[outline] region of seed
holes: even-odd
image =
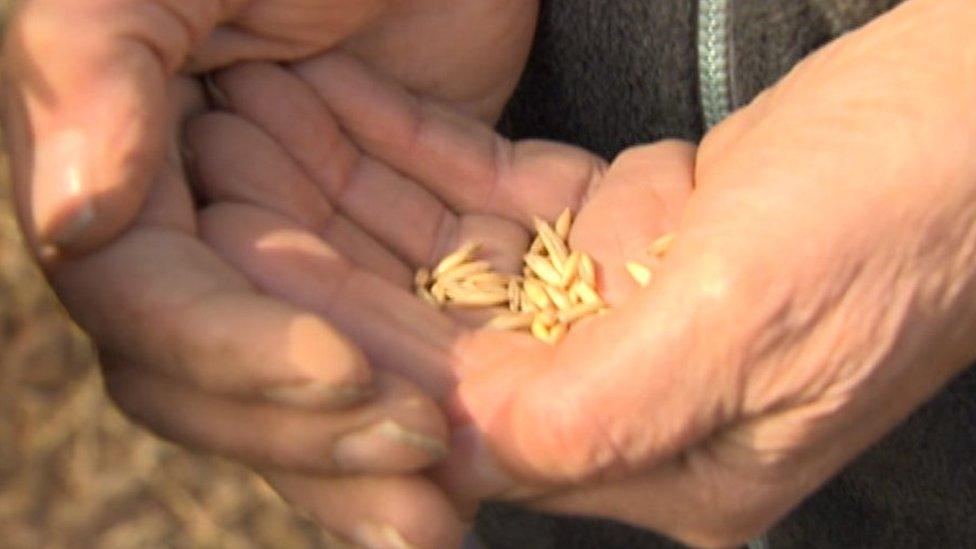
[[[429,304],[439,308],[441,304],[432,294],[429,290],[422,286],[418,286],[415,291],[416,291],[416,295],[422,299]]]
[[[536,229],[551,260],[556,269],[561,271],[562,266],[568,258],[569,253],[565,243],[548,223],[536,217],[534,221]]]
[[[511,278],[508,283],[508,298],[510,311],[516,312],[520,311],[521,301],[520,301],[522,293],[519,287],[518,281],[514,278]]]
[[[498,289],[506,289],[510,281],[513,281],[512,277],[493,272],[484,272],[475,274],[457,281],[463,285],[468,287],[493,290]]]
[[[565,335],[567,331],[567,326],[564,324],[557,324],[550,329],[547,337],[544,341],[550,344],[554,344],[559,342]]]
[[[529,253],[536,254],[540,255],[545,252],[545,247],[541,238],[541,237],[537,236],[533,241],[529,249]]]
[[[499,294],[487,292],[473,292],[467,293],[463,291],[449,291],[450,304],[461,306],[493,306],[502,305],[507,302],[507,293]]]
[[[669,251],[677,235],[673,233],[668,233],[660,237],[653,242],[649,249],[650,254],[656,257],[661,257]]]
[[[487,328],[497,330],[519,330],[531,328],[536,315],[523,313],[510,313],[503,313],[495,317],[484,326]]]
[[[545,291],[549,298],[556,307],[561,310],[565,310],[571,308],[572,304],[567,294],[560,289],[550,285],[545,286]]]
[[[592,258],[584,252],[581,252],[579,267],[580,278],[588,285],[592,288],[596,287],[595,267]]]
[[[572,214],[570,209],[566,208],[557,219],[554,229],[557,234],[563,241],[568,241],[572,223]]]
[[[573,324],[586,317],[606,313],[606,307],[596,291],[595,263],[587,253],[569,250],[567,240],[573,224],[572,211],[565,209],[553,225],[534,217],[537,233],[524,257],[522,276],[514,276],[493,271],[488,261],[472,259],[478,247],[472,243],[466,244],[440,261],[433,270],[422,268],[416,272],[414,282],[415,292],[420,298],[436,307],[445,306],[495,308],[496,315],[484,327],[488,329],[528,331],[541,341],[552,344],[561,340]],[[650,278],[650,268],[635,263],[626,265],[632,275],[644,285]]]
[[[467,243],[454,252],[442,259],[432,272],[431,276],[436,279],[446,272],[468,261],[478,248],[478,245],[474,243]]]
[[[579,300],[583,303],[588,304],[603,305],[603,301],[592,287],[583,281],[580,281],[573,285],[573,289],[579,297]]]
[[[433,285],[430,290],[432,297],[434,297],[437,302],[441,304],[445,303],[447,299],[446,290],[445,284],[441,281],[436,281]]]
[[[558,323],[558,318],[555,312],[548,310],[537,313],[536,318],[540,320],[540,322],[548,328],[550,328]]]
[[[417,272],[415,276],[414,283],[416,287],[426,287],[431,279],[431,274],[429,269],[425,268],[420,268]]]
[[[581,252],[577,251],[573,251],[562,268],[561,288],[568,288],[578,274],[581,256]]]
[[[490,274],[491,264],[487,261],[477,261],[459,264],[441,273],[437,278],[439,280],[456,280],[469,278],[479,274]]]
[[[557,314],[558,323],[562,324],[571,324],[583,318],[596,313],[602,308],[602,304],[592,303],[584,303],[582,304],[576,305],[569,309],[560,311]]]
[[[529,279],[525,279],[523,288],[527,298],[537,309],[542,310],[549,308],[551,306],[551,302],[545,290],[545,285],[535,280]]]
[[[547,341],[549,337],[549,330],[543,320],[541,315],[536,315],[531,324],[530,329],[533,336],[542,341]]]
[[[525,256],[524,260],[533,273],[542,280],[551,284],[560,285],[562,281],[562,277],[550,261],[540,256],[530,254]]]
[[[634,262],[627,262],[625,266],[634,280],[641,286],[644,287],[649,286],[652,275],[650,269],[646,266],[642,264]]]

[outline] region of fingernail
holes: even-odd
[[[363,524],[357,528],[355,535],[355,542],[369,549],[416,549],[416,547],[408,542],[397,529],[390,525]]]
[[[89,160],[87,156],[88,144],[84,134],[77,130],[66,130],[41,141],[35,150],[33,167],[32,202],[32,212],[36,229],[41,241],[59,247],[68,246],[78,239],[95,220]]]
[[[375,470],[408,470],[423,466],[444,458],[447,454],[447,447],[443,442],[437,439],[405,428],[393,420],[386,420],[359,431],[343,436],[333,447],[333,458],[336,464],[341,470],[350,471]]]
[[[321,381],[312,381],[293,385],[279,386],[264,390],[263,394],[266,399],[273,402],[305,409],[331,409],[344,408],[362,401],[372,395],[375,390],[370,386],[337,386]]]

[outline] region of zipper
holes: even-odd
[[[698,0],[698,65],[701,107],[706,131],[726,118],[731,113],[729,52],[730,48],[730,4],[732,0]]]

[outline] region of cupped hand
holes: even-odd
[[[691,188],[695,147],[679,141],[630,150],[608,168],[600,158],[574,147],[542,141],[508,142],[483,125],[434,102],[412,96],[349,56],[333,54],[287,67],[252,63],[215,74],[229,112],[203,114],[188,125],[188,141],[199,190],[211,204],[200,216],[203,239],[262,290],[322,314],[352,338],[378,369],[403,374],[446,403],[457,401],[454,392],[492,368],[512,379],[515,372],[545,367],[561,359],[564,347],[553,348],[524,335],[478,331],[479,317],[463,310],[437,311],[415,297],[412,290],[414,270],[433,263],[465,242],[479,242],[482,254],[498,271],[519,272],[535,214],[553,219],[565,206],[579,212],[572,239],[574,246],[589,252],[601,266],[600,291],[610,304],[624,307],[638,287],[623,267],[628,259],[649,260],[646,250],[656,238],[674,228]],[[464,459],[465,432],[470,430],[472,419],[457,415],[458,481],[441,476],[456,501],[466,507],[482,497],[501,495],[510,486],[485,485],[485,478]],[[618,352],[617,341],[601,341],[585,353],[594,362]],[[403,523],[407,539],[424,539]],[[455,412],[483,412],[478,408],[456,407]]]
[[[412,89],[424,91],[453,104],[465,112],[489,120],[496,118],[520,75],[535,28],[537,1],[485,0],[407,2],[391,0],[100,0],[86,3],[72,0],[27,0],[20,3],[6,31],[3,64],[5,130],[11,143],[24,229],[34,248],[47,255],[90,250],[115,238],[139,213],[166,151],[166,107],[171,98],[169,83],[180,74],[204,72],[243,60],[285,61],[336,48],[350,51]]]
[[[350,60],[335,56],[297,65],[294,70],[342,127],[318,145],[296,139],[305,124],[284,128],[267,124],[259,109],[238,102],[234,108],[273,137],[294,163],[318,177],[313,159],[350,158],[337,187],[373,206],[388,199],[405,206],[413,193],[439,205],[415,210],[408,224],[388,215],[374,231],[406,226],[390,237],[426,243],[421,254],[400,248],[409,268],[429,264],[460,241],[430,229],[441,218],[502,220],[521,232],[513,237],[499,228],[483,238],[497,268],[513,269],[528,240],[524,232],[531,214],[551,217],[567,204],[580,212],[570,242],[599,259],[601,292],[616,306],[610,314],[581,323],[555,348],[516,334],[484,332],[446,323],[408,295],[407,274],[400,283],[404,326],[378,329],[374,318],[346,329],[381,363],[403,364],[417,346],[458,378],[453,390],[444,389],[455,429],[453,455],[435,476],[459,502],[509,498],[546,511],[609,517],[647,527],[697,545],[730,546],[764,530],[909,413],[976,356],[972,336],[976,315],[967,297],[976,283],[971,241],[976,175],[973,138],[960,133],[967,127],[944,102],[918,102],[917,96],[953,74],[949,65],[908,78],[898,65],[946,51],[902,52],[896,39],[871,27],[808,60],[788,79],[710,134],[699,152],[677,142],[628,151],[608,168],[582,151],[546,142],[507,143],[488,129],[391,88]],[[247,239],[232,218],[215,219],[210,233],[217,249],[265,290],[300,303],[323,293],[301,289],[313,254],[294,254],[292,264],[270,267],[281,254],[261,254],[258,242],[282,228],[274,223]],[[622,268],[662,232],[673,229],[678,237],[649,287],[639,291]],[[942,22],[912,11],[900,11],[897,29]],[[381,171],[399,183],[365,198]],[[400,330],[423,342],[400,343],[383,335]],[[344,311],[340,292],[320,306]],[[404,373],[423,378],[423,359]],[[382,310],[392,299],[382,295],[369,310]],[[962,146],[944,147],[938,135]],[[858,36],[877,49],[860,47]]]
[[[310,475],[334,475],[334,487],[306,504],[331,510],[322,522],[347,537],[376,545],[396,542],[396,523],[410,509],[424,520],[426,545],[443,546],[459,536],[460,526],[439,494],[412,473],[444,455],[445,421],[431,399],[400,376],[375,371],[360,351],[317,313],[265,296],[201,241],[194,199],[183,172],[182,119],[207,108],[201,89],[188,75],[247,59],[287,60],[328,49],[348,50],[405,85],[435,95],[476,117],[495,118],[518,77],[534,28],[536,3],[503,1],[421,2],[99,0],[26,0],[20,4],[5,33],[3,68],[3,127],[10,156],[17,210],[26,237],[72,316],[93,336],[103,362],[108,391],[127,413],[159,433],[185,445],[242,460],[265,471],[287,499],[307,498]],[[408,506],[387,497],[393,484],[412,497]],[[360,474],[394,475],[373,477],[339,477]],[[219,88],[209,90],[219,103]]]

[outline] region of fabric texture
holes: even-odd
[[[544,0],[536,42],[525,75],[498,128],[513,138],[540,137],[578,144],[610,159],[626,147],[672,137],[697,141],[704,132],[696,72],[696,0]],[[864,454],[769,533],[770,547],[852,548],[967,547],[976,539],[976,401],[976,368],[970,368],[888,437]],[[737,107],[748,104],[758,93],[778,80],[806,55],[835,37],[862,24],[898,4],[899,0],[731,0],[731,101]],[[630,549],[678,547],[673,543],[648,532],[605,521],[543,516],[504,505],[487,505],[479,515],[477,532],[491,549]]]

